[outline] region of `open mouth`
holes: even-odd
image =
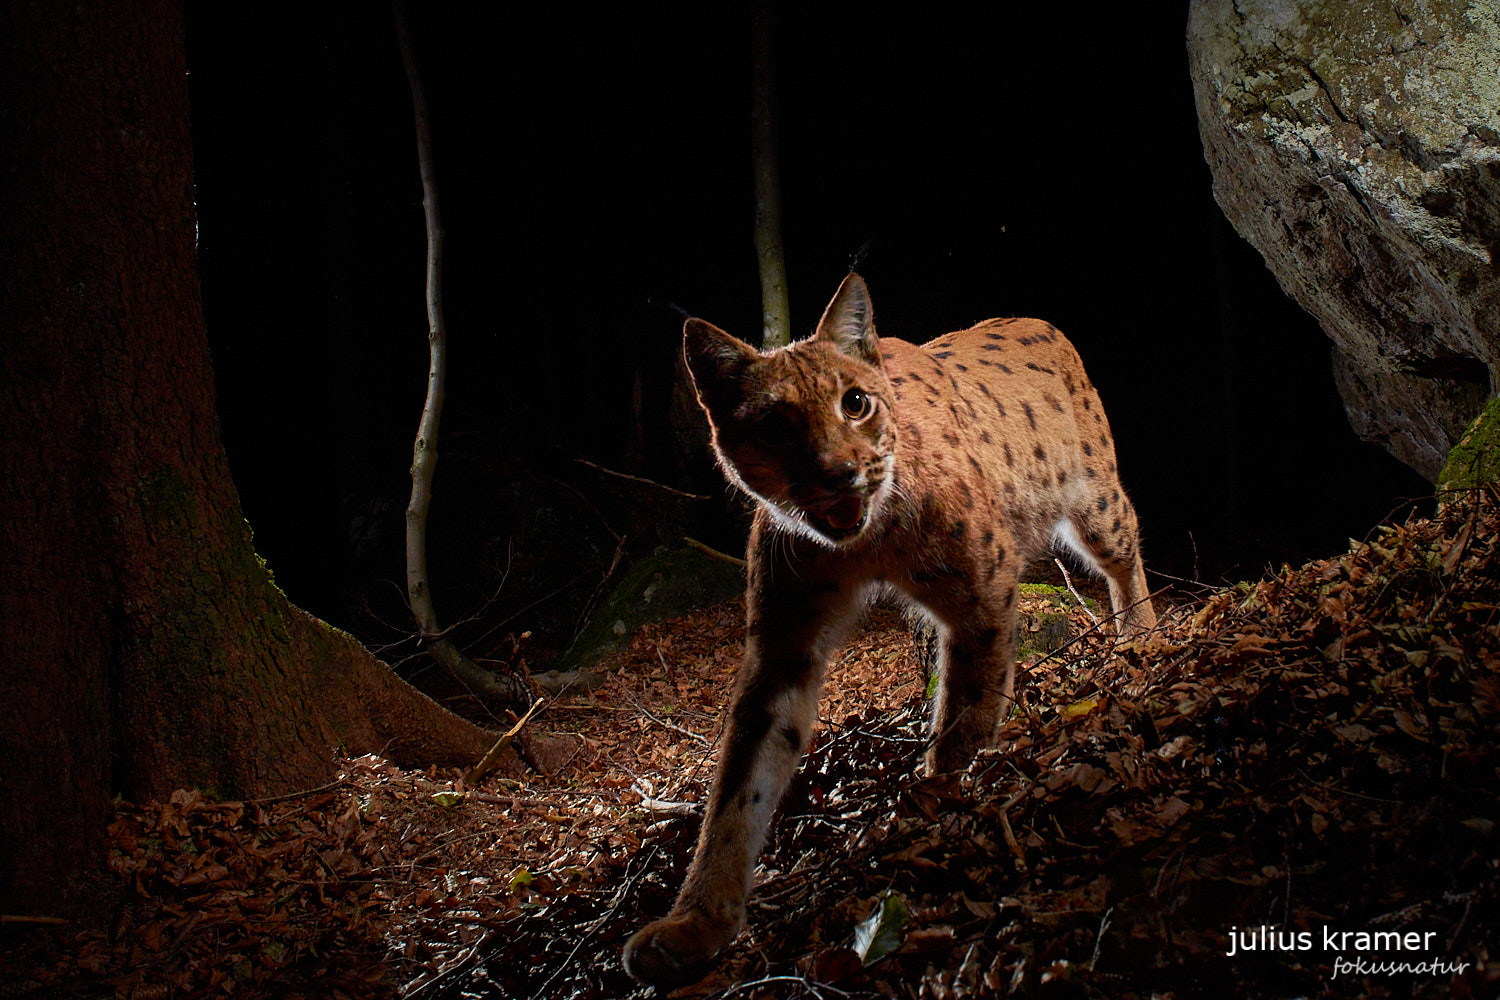
[[[808,511],[809,517],[815,527],[826,536],[836,541],[845,539],[857,534],[864,524],[866,514],[865,501],[859,496],[850,495],[842,497],[818,511]]]

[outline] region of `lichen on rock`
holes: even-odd
[[[1361,437],[1377,444],[1434,481],[1449,449],[1488,398],[1500,360],[1500,18],[1498,0],[1437,0],[1414,6],[1387,0],[1312,0],[1294,5],[1268,0],[1192,0],[1187,41],[1201,134],[1217,200],[1230,222],[1264,257],[1286,293],[1317,318],[1333,343],[1334,374],[1351,424]]]

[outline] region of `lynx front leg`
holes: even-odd
[[[818,695],[828,657],[847,630],[856,594],[832,583],[816,585],[815,565],[799,564],[797,577],[785,563],[766,569],[773,557],[766,546],[752,560],[745,659],[732,701],[730,718],[693,861],[670,915],[645,927],[628,941],[623,955],[626,971],[642,982],[668,987],[701,979],[718,952],[732,940],[742,924],[753,869],[765,840],[771,816],[797,767],[815,720]]]

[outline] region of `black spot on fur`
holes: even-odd
[[[977,650],[987,650],[994,646],[999,637],[999,630],[994,628],[983,629],[975,633],[972,639],[972,646]]]
[[[733,710],[733,738],[724,748],[722,770],[723,787],[730,788],[744,787],[748,782],[757,752],[770,730],[774,719],[766,707],[782,692],[805,681],[812,672],[812,662],[804,658],[786,663],[786,670],[763,671],[754,676],[742,693]],[[729,803],[721,798],[717,811],[721,810]]]
[[[1033,342],[1032,338],[1028,337],[1021,337],[1018,342],[1024,346],[1030,346]]]
[[[1006,339],[1005,336],[994,332],[987,332],[986,335],[988,339],[995,340],[1002,340]]]
[[[956,539],[960,540],[964,538],[966,533],[967,528],[964,521],[959,520],[954,522],[949,531],[950,536]]]
[[[1113,523],[1112,530],[1116,532],[1120,531],[1122,526],[1122,522],[1120,518],[1116,518]]]
[[[981,358],[978,363],[985,366],[992,366],[995,364],[987,359]]]
[[[1101,495],[1097,501],[1098,511],[1103,512],[1107,511],[1109,502],[1106,496]]]
[[[1057,399],[1049,395],[1044,395],[1044,399],[1052,406],[1055,411],[1060,413],[1064,411],[1063,407]]]
[[[998,546],[995,561],[996,565],[1003,565],[1007,559],[1007,552],[1004,546]]]
[[[982,476],[983,474],[983,469],[973,455],[971,454],[967,456],[968,462],[974,470]]]
[[[1008,368],[1008,366],[1002,363],[997,365],[1004,373],[1009,374],[1013,374],[1012,370]]]
[[[968,370],[967,366],[961,363],[954,363],[957,370],[961,372],[965,372]]]
[[[917,447],[921,447],[922,437],[920,430],[915,423],[907,425],[906,431],[913,445]]]
[[[1083,405],[1085,410],[1087,411],[1091,409],[1091,399],[1085,398]]]
[[[957,448],[960,442],[958,437],[954,434],[945,432],[941,436],[944,441],[951,446]]]
[[[946,359],[953,356],[952,351],[943,351],[935,354],[934,356],[940,359]],[[948,345],[940,345],[944,347]]]
[[[974,505],[972,491],[966,481],[960,480],[958,484],[963,496],[963,504],[966,509],[972,509]]]
[[[981,431],[980,437],[982,442],[986,444],[991,444],[991,438],[988,431]]]
[[[964,575],[963,571],[946,565],[940,564],[912,572],[910,578],[914,583],[923,584],[933,583],[942,580],[947,580]]]
[[[1037,372],[1051,375],[1055,374],[1054,370],[1031,362],[1028,362],[1026,366],[1029,369]]]
[[[982,349],[993,351],[1003,351],[1004,349],[1001,345],[993,343],[989,343],[982,345]]]
[[[1037,427],[1033,409],[1029,403],[1023,403],[1022,407],[1030,426],[1034,431]]]
[[[898,386],[904,384],[904,379],[899,376],[895,376],[890,379],[893,386]]]
[[[994,539],[993,531],[987,529],[983,534],[982,539],[984,544],[987,546],[993,543]]]
[[[907,377],[911,379],[919,382],[923,381],[921,375],[913,371],[907,373]]]
[[[1007,466],[1012,467],[1014,466],[1014,460],[1008,441],[1004,446],[1004,453],[1007,465]]]
[[[1093,450],[1092,445],[1088,443],[1083,443],[1082,449],[1085,456],[1093,456]]]

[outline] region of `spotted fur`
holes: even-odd
[[[937,623],[941,639],[928,771],[959,770],[993,738],[1013,699],[1017,577],[1026,564],[1060,541],[1106,578],[1121,630],[1133,634],[1156,624],[1138,550],[1136,515],[1119,482],[1110,427],[1074,348],[1052,325],[1033,319],[992,320],[922,345],[876,336],[867,288],[857,274],[847,277],[810,339],[764,355],[697,318],[685,323],[685,354],[726,477],[759,500],[748,548],[747,645],[695,856],[671,915],[640,930],[625,947],[625,966],[639,981],[667,986],[699,979],[743,923],[749,883],[774,810],[809,740],[825,668],[873,589],[896,589],[921,606]]]

